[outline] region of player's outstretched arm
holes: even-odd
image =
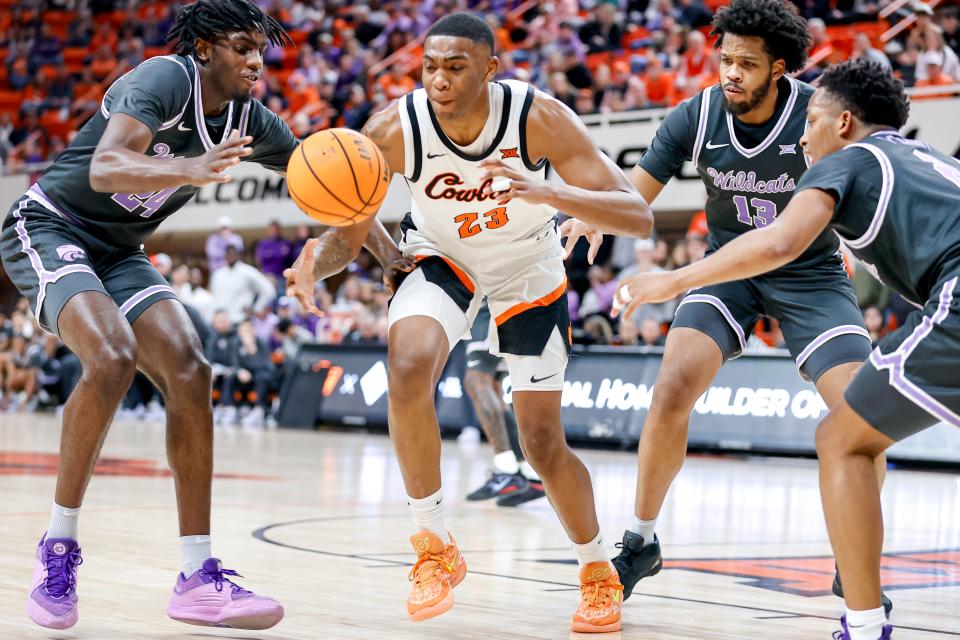
[[[623,235],[649,237],[653,226],[653,217],[648,203],[636,190],[621,170],[597,148],[589,136],[585,126],[576,114],[557,100],[538,92],[534,100],[527,122],[528,155],[533,159],[546,158],[566,184],[546,183],[544,202],[600,230]],[[509,194],[524,199],[521,193]]]
[[[357,257],[372,226],[380,223],[372,216],[357,224],[347,227],[331,227],[318,237],[309,239],[292,266],[285,270],[283,274],[287,281],[287,295],[296,298],[307,311],[320,315],[314,301],[314,291],[318,282],[341,271]]]
[[[640,304],[661,302],[673,299],[690,289],[720,283],[750,278],[782,267],[797,258],[829,225],[833,217],[836,203],[835,196],[826,191],[812,188],[797,193],[783,212],[769,226],[744,233],[702,260],[677,270],[665,272],[649,272],[627,279],[616,293],[614,308],[627,315]]]
[[[228,182],[231,178],[222,171],[238,163],[253,151],[246,146],[252,142],[252,137],[241,137],[237,131],[232,132],[226,141],[212,148],[202,156],[190,158],[150,157],[145,154],[153,138],[153,134],[148,126],[135,118],[124,113],[117,113],[112,115],[92,157],[90,169],[90,184],[93,191],[109,193],[141,193],[188,185],[201,186],[216,182]]]

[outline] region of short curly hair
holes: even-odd
[[[907,121],[910,106],[901,81],[893,76],[890,71],[878,62],[865,59],[853,59],[828,67],[819,78],[819,87],[836,100],[862,122],[869,125],[894,127],[899,130]]]
[[[807,52],[812,42],[805,21],[797,12],[795,5],[785,0],[734,0],[727,6],[719,9],[714,19],[711,35],[719,36],[714,47],[721,48],[724,35],[728,33],[740,36],[757,36],[764,40],[766,50],[773,60],[784,59],[787,73],[802,69],[807,60]]]

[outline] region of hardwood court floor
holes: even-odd
[[[271,631],[255,633],[184,626],[167,619],[163,611],[179,562],[172,482],[166,474],[161,425],[116,423],[108,440],[81,515],[80,536],[86,561],[80,570],[80,623],[72,630],[56,633],[32,625],[23,611],[36,542],[46,525],[53,494],[59,422],[52,417],[2,415],[0,429],[0,640],[144,638],[148,639],[249,638],[288,640],[331,638],[449,639],[460,638],[569,638],[568,621],[577,603],[576,570],[563,531],[545,500],[511,510],[461,499],[485,477],[490,450],[444,442],[443,468],[449,524],[460,543],[471,571],[456,592],[457,606],[442,617],[418,625],[407,621],[404,607],[411,554],[406,539],[412,528],[399,472],[388,439],[381,434],[217,431],[217,473],[214,497],[214,552],[247,577],[242,583],[283,601],[288,617]],[[833,566],[819,505],[815,464],[807,460],[691,458],[671,492],[658,529],[668,561],[664,572],[640,584],[625,607],[623,632],[604,636],[646,640],[829,639],[842,604],[828,592]],[[893,470],[884,493],[886,517],[886,584],[895,604],[896,639],[934,640],[960,637],[960,483],[955,475]],[[592,472],[606,543],[612,551],[632,513],[634,458],[631,453],[581,451]]]

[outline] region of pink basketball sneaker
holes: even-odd
[[[41,626],[52,629],[66,629],[74,626],[78,619],[76,587],[77,577],[77,568],[82,562],[81,551],[76,540],[68,539],[58,539],[48,538],[44,535],[37,547],[35,566],[31,591],[27,604],[27,613],[31,620]]]
[[[273,599],[257,595],[232,582],[227,576],[243,577],[235,571],[223,569],[219,559],[209,558],[204,563],[202,568],[189,577],[179,574],[167,611],[170,618],[187,624],[253,630],[261,630],[271,628],[283,618],[284,612],[283,607]]]

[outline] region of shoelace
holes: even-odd
[[[46,584],[46,592],[53,597],[62,597],[70,594],[75,590],[76,580],[76,569],[83,561],[79,549],[76,549],[65,555],[55,555],[45,551],[44,563],[47,571]]]
[[[609,581],[594,581],[581,585],[581,597],[586,600],[586,605],[588,608],[608,605],[610,598],[610,590],[619,591],[623,591],[623,585]]]
[[[230,580],[227,576],[239,577],[242,578],[243,576],[234,570],[222,569],[220,571],[210,572],[209,571],[201,570],[204,574],[208,575],[214,579],[215,583],[215,587],[218,592],[222,590],[224,582],[230,584],[232,593],[253,593]]]
[[[449,573],[453,573],[453,570],[448,568],[448,564],[445,558],[441,555],[427,553],[420,556],[408,575],[408,580],[412,581],[416,580],[418,584],[423,585],[427,584],[437,578],[443,570]],[[431,568],[426,567],[427,564],[432,562],[435,566]],[[420,571],[423,567],[423,572]]]

